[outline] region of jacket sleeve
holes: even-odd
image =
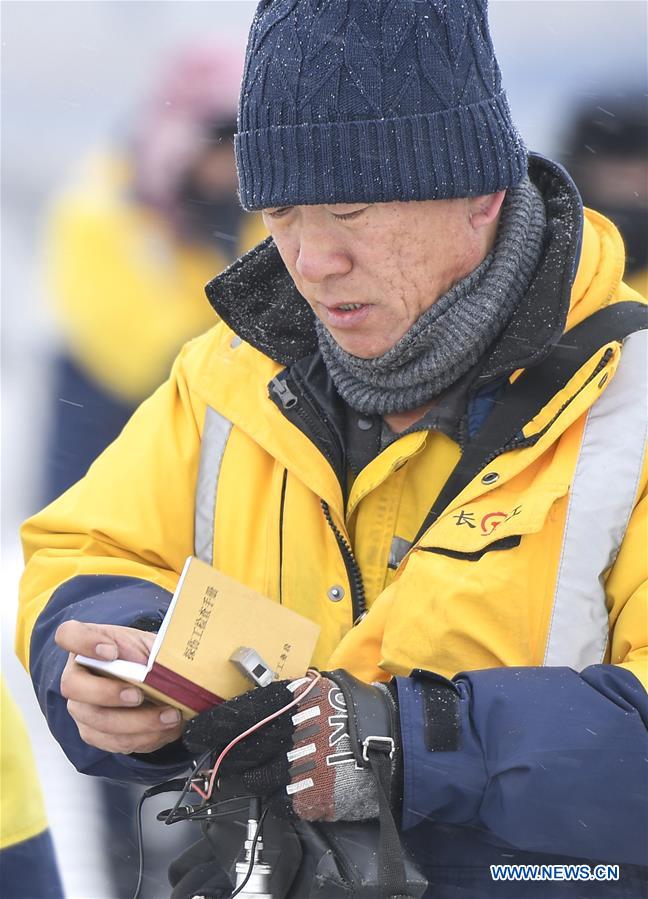
[[[648,644],[646,604],[646,503],[645,498],[634,510],[619,554],[606,582],[611,625],[610,664],[591,665],[580,672],[558,667],[504,668],[465,672],[450,681],[428,674],[398,679],[404,758],[404,828],[411,828],[426,817],[448,824],[465,824],[485,829],[515,848],[631,864],[646,864],[648,776],[648,695],[646,691]]]
[[[648,703],[645,690],[630,672],[614,666],[597,664],[579,674],[568,668],[493,669],[460,674],[452,683],[432,675],[397,679],[404,755],[403,829],[411,828],[426,818],[442,823],[465,825],[484,829],[517,849],[643,865],[648,837],[645,812]],[[440,730],[435,722],[441,706],[445,725]]]
[[[185,753],[171,749],[146,757],[107,754],[84,744],[60,694],[60,679],[67,655],[54,644],[54,632],[63,621],[73,618],[89,622],[129,625],[142,616],[161,616],[168,605],[186,557],[192,554],[194,496],[204,407],[194,405],[184,376],[184,350],[176,362],[170,380],[139,408],[118,439],[96,461],[84,478],[22,527],[26,567],[21,583],[16,652],[31,674],[40,704],[54,735],[74,765],[82,772],[124,779],[157,781],[186,763]]]

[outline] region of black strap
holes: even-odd
[[[412,543],[416,543],[452,501],[476,475],[509,445],[525,426],[568,382],[579,369],[596,351],[612,341],[622,341],[633,332],[648,329],[648,306],[638,302],[622,302],[601,309],[565,334],[545,359],[537,365],[524,371],[515,382],[507,385],[501,398],[475,437],[468,443]],[[600,360],[603,366],[610,354]]]
[[[379,805],[379,824],[380,832],[379,855],[379,870],[380,884],[384,891],[384,899],[411,899],[411,895],[408,891],[407,880],[400,839],[392,812],[389,795],[391,788],[391,761],[389,753],[381,749],[367,748],[367,760],[376,780]]]
[[[342,668],[325,674],[341,689],[348,712],[348,724],[351,747],[357,764],[361,767],[365,767],[367,762],[363,754],[365,741],[369,738],[381,739],[392,744],[387,748],[393,748],[393,738],[396,728],[390,704],[386,702],[384,694],[374,685],[363,682]]]
[[[369,767],[375,776],[379,806],[379,823],[380,837],[378,862],[381,888],[385,899],[412,899],[408,890],[407,877],[399,834],[392,811],[392,759],[394,755],[397,724],[391,717],[397,714],[394,706],[375,685],[364,683],[343,669],[325,673],[340,689],[344,697],[348,712],[348,723],[350,740],[356,763],[361,767]]]

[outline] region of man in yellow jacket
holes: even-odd
[[[314,664],[335,669],[304,704],[305,719],[289,717],[231,753],[231,763],[251,790],[309,821],[377,818],[381,793],[365,767],[380,746],[392,760],[380,777],[403,836],[429,883],[429,897],[534,895],[533,875],[544,871],[543,896],[637,897],[646,886],[646,534],[646,303],[623,283],[623,247],[615,227],[583,204],[565,170],[527,152],[510,118],[482,3],[313,3],[261,2],[250,35],[236,142],[241,199],[247,209],[261,209],[272,236],[211,283],[206,291],[222,322],[182,350],[170,378],[142,407],[84,480],[23,527],[26,555],[18,644],[53,732],[80,771],[146,781],[171,775],[204,749],[219,751],[233,734],[286,703],[288,685],[277,683],[205,713],[184,730],[175,710],[144,704],[139,690],[93,676],[74,662],[74,653],[145,660],[151,637],[134,625],[162,614],[190,553],[322,625]],[[386,894],[406,892],[397,878]]]

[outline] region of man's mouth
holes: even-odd
[[[320,305],[321,312],[320,313],[323,323],[335,328],[352,328],[361,325],[371,309],[371,305],[360,303],[340,303],[333,305]]]

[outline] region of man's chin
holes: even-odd
[[[377,358],[385,354],[390,348],[385,340],[379,341],[369,338],[364,338],[359,335],[352,336],[347,333],[336,333],[330,328],[329,332],[338,346],[348,354],[364,360],[368,360]]]

